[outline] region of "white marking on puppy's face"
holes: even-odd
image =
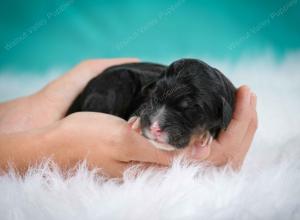
[[[159,121],[158,122],[162,120],[163,120],[165,113],[165,105],[162,106],[162,107],[158,109],[154,115],[154,117],[153,115],[151,119],[151,123],[152,125],[155,121]]]
[[[164,132],[162,131],[160,136],[156,136],[152,134],[150,130],[147,128],[146,127],[143,131],[145,136],[146,137],[151,140],[157,141],[159,143],[168,143],[169,139],[167,132]]]
[[[159,143],[168,143],[169,139],[168,134],[167,132],[163,131],[160,132],[159,136],[156,135],[151,132],[150,128],[144,128],[144,130],[143,131],[145,136],[151,140],[156,141]],[[165,106],[162,106],[162,107],[158,109],[154,115],[154,116],[151,117],[150,122],[151,122],[150,127],[154,124],[159,124],[159,120],[160,121],[164,119],[165,111]]]

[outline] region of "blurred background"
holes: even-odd
[[[300,3],[296,0],[247,0],[243,1],[235,0],[222,1],[216,0],[166,0],[162,1],[128,0],[112,0],[108,1],[100,0],[87,1],[81,0],[50,0],[46,1],[38,0],[1,0],[0,15],[0,75],[8,71],[44,74],[50,69],[57,68],[69,68],[84,59],[99,57],[138,57],[144,60],[159,62],[169,62],[182,57],[195,57],[206,60],[225,60],[229,62],[238,62],[243,56],[253,57],[271,51],[275,59],[279,60],[284,58],[286,54],[297,51],[300,47]]]

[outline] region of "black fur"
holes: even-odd
[[[70,108],[67,114],[80,111],[88,111],[101,112],[115,115],[127,120],[132,116],[136,115],[141,117],[141,125],[142,131],[150,126],[152,117],[156,114],[158,109],[164,106],[165,110],[164,117],[159,120],[159,124],[162,130],[168,133],[169,139],[168,143],[174,147],[181,148],[187,145],[192,135],[206,131],[208,131],[215,139],[221,130],[226,128],[231,120],[236,90],[232,83],[218,70],[199,60],[193,59],[181,59],[168,66],[150,63],[136,63],[114,66],[109,68],[90,81],[82,93],[79,95]]]

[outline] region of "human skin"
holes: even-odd
[[[50,158],[64,170],[71,168],[79,162],[85,160],[90,168],[101,168],[103,173],[111,177],[119,177],[128,166],[141,162],[148,165],[158,165],[167,166],[171,163],[173,158],[179,154],[183,154],[194,160],[208,162],[216,166],[222,166],[229,163],[233,168],[240,168],[251,145],[257,126],[256,97],[246,85],[238,88],[234,115],[227,129],[221,133],[217,140],[214,140],[210,146],[198,149],[188,148],[180,151],[168,152],[157,149],[146,139],[136,132],[137,127],[134,121],[129,123],[117,117],[101,113],[87,112],[80,112],[64,117],[67,110],[73,101],[91,79],[110,66],[130,62],[138,62],[137,59],[125,58],[127,59],[101,59],[84,61],[67,73],[50,83],[46,87],[34,94],[0,104],[0,168],[4,171],[8,169],[8,163],[13,164],[16,170],[22,173],[26,172],[29,166],[37,164],[45,158]]]

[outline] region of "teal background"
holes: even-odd
[[[54,67],[69,67],[84,59],[99,57],[138,57],[142,59],[152,61],[171,60],[182,57],[191,56],[202,58],[224,59],[234,61],[246,54],[252,56],[259,54],[271,49],[279,59],[291,51],[297,51],[300,47],[300,3],[296,0],[286,1],[276,0],[219,1],[181,0],[150,1],[136,0],[120,1],[116,0],[106,1],[98,0],[90,1],[78,0],[70,1],[53,0],[49,1],[33,0],[1,0],[0,17],[0,69],[10,69],[26,71],[42,72]]]

